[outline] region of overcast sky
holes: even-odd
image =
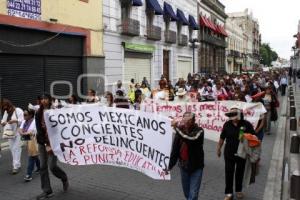
[[[262,35],[262,42],[269,43],[272,48],[277,51],[280,57],[289,58],[293,54],[291,48],[295,43],[295,38],[292,36],[297,33],[298,22],[300,19],[300,0],[240,0],[220,0],[226,7],[226,12],[235,12],[242,11],[246,8],[252,10],[254,17],[258,19],[260,26],[260,31]]]

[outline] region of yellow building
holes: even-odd
[[[27,1],[5,0],[0,3],[0,70],[1,92],[0,97],[5,97],[10,99],[18,106],[24,107],[29,102],[33,101],[37,95],[45,91],[62,99],[73,94],[81,96],[86,93],[87,88],[95,89],[98,93],[103,92],[104,80],[100,80],[101,75],[104,74],[103,37],[102,0],[35,0]],[[93,78],[84,78],[78,81],[78,77],[82,74],[93,74]],[[21,89],[13,88],[17,79],[24,87]],[[13,96],[12,89],[15,93]]]

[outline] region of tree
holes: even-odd
[[[262,59],[261,60],[261,64],[268,66],[272,66],[271,65],[272,62],[277,60],[278,59],[278,55],[277,52],[273,51],[269,44],[267,43],[263,43],[260,48],[260,54]]]

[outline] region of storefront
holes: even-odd
[[[56,84],[53,88],[53,95],[62,96],[77,92],[77,86],[81,88],[82,85],[78,86],[77,81],[78,76],[83,73],[83,49],[84,37],[76,35],[54,33],[31,29],[26,29],[1,25],[0,28],[0,40],[10,42],[0,42],[0,76],[1,80],[0,85],[0,94],[1,98],[8,98],[18,107],[26,108],[29,102],[34,103],[37,96],[45,92],[50,93],[51,85],[55,81],[63,81],[71,83],[73,91],[70,91],[70,87],[66,84]]]
[[[125,53],[124,58],[124,74],[123,72],[124,79],[123,77],[124,82],[129,83],[131,79],[134,79],[136,83],[137,82],[141,83],[144,77],[151,83],[151,81],[152,75],[151,77],[152,62],[153,52],[155,51],[155,47],[151,45],[145,45],[129,43],[124,43],[124,49]]]
[[[184,80],[187,80],[187,77],[189,73],[192,73],[192,62],[191,58],[187,57],[178,56],[180,57],[178,57],[177,68],[177,74],[178,78],[184,78]]]

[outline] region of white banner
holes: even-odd
[[[154,179],[166,180],[170,180],[170,175],[165,175],[163,169],[168,168],[172,143],[172,132],[170,119],[164,116],[138,111],[104,107],[97,105],[82,105],[70,108],[66,108],[51,110],[45,112],[45,120],[52,149],[54,153],[61,162],[73,165],[89,165],[96,164],[117,166],[129,168],[143,173]]]
[[[141,110],[147,112],[151,112],[159,114],[173,118],[179,121],[182,117],[185,112],[189,111],[195,113],[196,117],[196,123],[204,129],[205,135],[206,138],[218,142],[224,124],[228,119],[225,115],[226,111],[227,113],[233,105],[238,105],[242,109],[244,113],[245,119],[252,123],[253,126],[256,127],[259,120],[261,114],[266,113],[265,107],[260,103],[248,103],[236,101],[223,101],[201,102],[195,102],[183,103],[163,101],[158,102],[152,99],[148,99],[141,105]]]

